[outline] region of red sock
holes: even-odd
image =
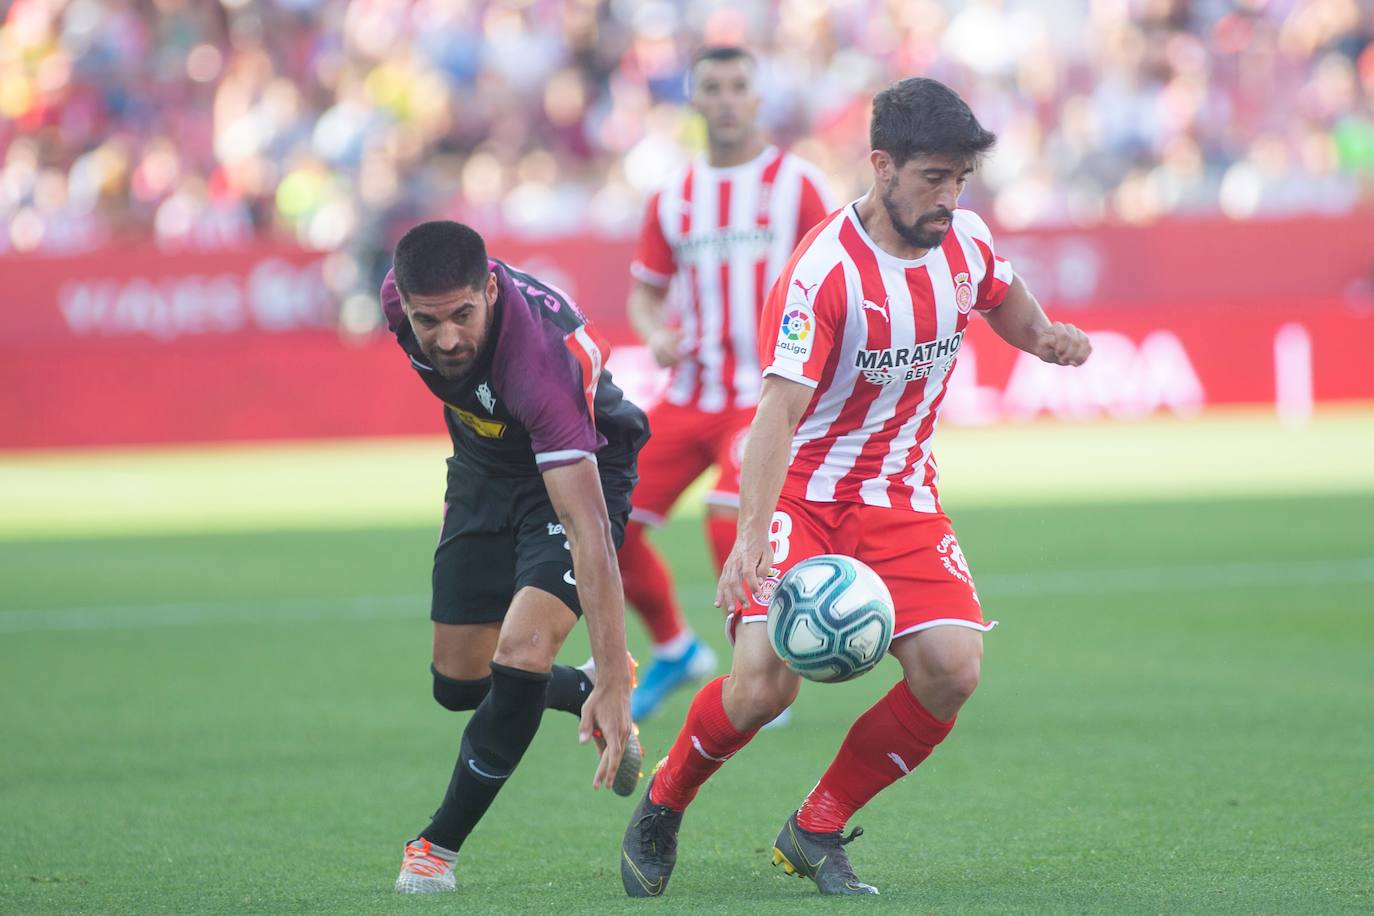
[[[736,536],[736,518],[733,514],[729,515],[723,515],[716,513],[707,513],[707,532],[708,538],[718,571],[722,569],[733,547]]]
[[[724,683],[729,674],[712,680],[701,689],[693,700],[684,723],[665,761],[655,774],[651,792],[651,801],[682,811],[695,797],[700,787],[727,759],[745,746],[757,733],[757,729],[749,732],[738,732],[730,721],[724,709],[722,693]]]
[[[950,732],[955,721],[942,722],[936,719],[917,700],[903,680],[856,720],[844,740],[834,760],[801,806],[798,821],[805,830],[822,832],[842,830],[849,818],[882,790],[916,768]]]
[[[631,521],[627,526],[624,542],[618,553],[625,598],[635,609],[646,625],[656,646],[667,644],[685,632],[685,626],[681,611],[676,601],[670,575],[664,561],[647,539],[644,525]]]

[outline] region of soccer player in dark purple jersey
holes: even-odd
[[[628,518],[639,450],[649,436],[645,415],[623,396],[603,367],[607,348],[575,304],[562,292],[489,256],[477,232],[456,222],[437,221],[417,225],[401,238],[380,295],[387,322],[414,370],[443,405],[454,454],[449,460],[444,522],[435,555],[431,617],[434,624],[433,687],[435,700],[451,711],[474,710],[465,729],[451,782],[430,824],[408,843],[395,890],[406,893],[452,890],[457,853],[529,746],[546,707],[580,715],[580,740],[595,740],[602,754],[592,783],[629,796],[638,782],[642,754],[628,713],[633,674],[625,645],[623,597],[616,556]],[[579,616],[586,616],[593,660],[581,669],[553,664],[555,657]]]

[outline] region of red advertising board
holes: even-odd
[[[440,411],[387,337],[349,338],[335,330],[334,305],[322,279],[323,256],[279,246],[226,252],[170,254],[151,249],[112,251],[75,258],[0,258],[0,448],[411,434],[441,431]],[[1215,405],[1268,403],[1298,413],[1318,402],[1374,398],[1374,302],[1365,273],[1374,252],[1374,217],[1253,224],[1183,223],[1164,227],[1007,235],[1000,244],[1055,316],[1076,322],[1094,337],[1095,357],[1079,371],[1046,366],[1005,346],[976,321],[960,356],[944,416],[949,423],[983,423],[1045,415],[1068,418],[1140,416],[1160,411],[1188,414]],[[627,389],[649,398],[660,380],[633,342],[623,316],[631,242],[583,237],[535,243],[491,240],[491,251],[568,289],[618,348],[610,365]]]

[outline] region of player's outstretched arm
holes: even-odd
[[[1086,334],[1071,324],[1050,321],[1039,304],[1022,279],[1015,276],[1004,300],[998,307],[982,313],[995,332],[1010,345],[1034,355],[1047,362],[1062,365],[1077,366],[1086,361],[1091,352],[1091,344]]]
[[[578,738],[585,744],[598,729],[606,745],[592,783],[594,788],[612,785],[631,727],[630,707],[631,683],[624,627],[624,602],[611,526],[596,465],[591,460],[583,460],[542,472],[546,488],[570,544],[578,596],[587,624],[597,674],[594,688],[584,704]]]
[[[637,334],[650,350],[659,366],[669,368],[677,364],[683,356],[681,350],[683,331],[668,327],[665,306],[667,286],[659,286],[640,280],[634,280],[628,301],[627,310],[629,319]]]
[[[762,383],[760,402],[748,433],[741,468],[741,502],[736,541],[723,567],[716,594],[715,606],[728,609],[747,604],[772,565],[773,555],[768,536],[770,523],[787,472],[793,435],[813,395],[812,387],[775,375],[768,375]]]

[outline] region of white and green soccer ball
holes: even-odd
[[[777,655],[797,674],[814,681],[832,683],[853,679],[875,667],[890,646],[894,627],[894,612],[891,594],[879,576],[868,565],[848,556],[828,554],[808,558],[790,569],[778,582],[770,601],[767,622],[769,639]]]

